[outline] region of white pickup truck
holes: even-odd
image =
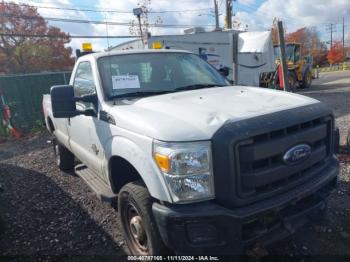
[[[104,52],[85,55],[77,60],[69,85],[51,87],[51,95],[44,95],[43,105],[46,123],[49,131],[55,136],[55,150],[58,166],[63,170],[73,169],[94,190],[101,200],[118,203],[118,210],[124,236],[131,253],[137,255],[163,254],[171,250],[178,254],[237,254],[258,242],[268,244],[288,236],[311,217],[325,209],[325,199],[336,186],[339,167],[334,154],[334,119],[331,111],[322,102],[299,95],[273,90],[239,86],[230,86],[228,81],[209,64],[196,55],[185,51],[166,50]]]

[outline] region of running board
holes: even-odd
[[[111,202],[116,202],[117,198],[117,194],[113,193],[111,189],[102,179],[98,177],[98,175],[84,165],[80,164],[75,167],[75,173],[85,181],[85,182],[93,191],[102,202],[113,203]]]

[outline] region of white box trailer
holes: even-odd
[[[275,71],[275,61],[271,33],[270,31],[256,32],[244,32],[229,30],[231,31],[221,31],[205,32],[181,35],[173,35],[153,36],[148,39],[148,47],[152,49],[153,43],[162,43],[162,47],[168,49],[177,49],[190,51],[197,54],[214,66],[218,70],[225,67],[229,68],[229,74],[228,79],[239,85],[254,86],[260,86],[262,73],[270,73]]]

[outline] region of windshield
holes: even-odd
[[[228,86],[229,84],[227,80],[210,65],[196,55],[185,53],[142,53],[138,54],[131,54],[102,57],[98,61],[99,68],[104,90],[109,99],[130,94],[144,94],[173,92],[181,90],[189,90],[201,87],[222,86]]]
[[[287,44],[286,47],[286,59],[287,61],[291,61],[294,62],[295,49],[295,45],[293,45]],[[278,59],[281,57],[280,48],[279,46],[275,46],[274,49],[275,58]]]

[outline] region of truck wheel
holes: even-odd
[[[137,181],[126,184],[121,190],[118,197],[118,210],[123,233],[127,245],[132,255],[161,255],[167,253],[167,249],[164,244],[159,233],[152,211],[152,207],[153,201],[147,189],[141,181]]]
[[[296,92],[296,83],[297,81],[296,76],[294,72],[288,72],[288,83],[289,91],[294,92],[292,93]]]
[[[73,169],[74,167],[75,156],[65,147],[58,143],[59,142],[55,139],[54,138],[53,145],[56,158],[56,162],[59,168],[63,171],[68,171]]]
[[[302,84],[301,87],[304,88],[310,88],[312,83],[312,72],[309,70],[308,70],[303,78]]]
[[[347,152],[350,156],[350,130],[347,138]]]

